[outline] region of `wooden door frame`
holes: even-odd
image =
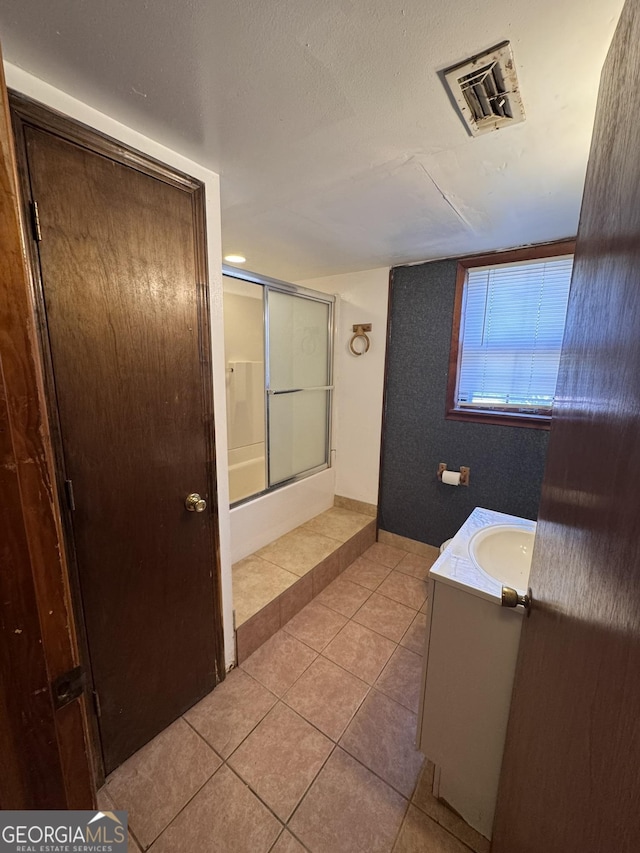
[[[3,565],[0,574],[0,630],[3,635],[0,654],[0,808],[5,809],[88,809],[96,807],[84,695],[56,710],[51,687],[53,681],[79,664],[79,655],[63,540],[61,511],[55,488],[55,468],[32,290],[21,219],[18,176],[2,62],[0,55],[0,228],[2,236],[0,263],[0,500],[5,521],[0,545]]]
[[[209,293],[206,245],[205,192],[201,182],[96,130],[16,92],[8,92],[16,151],[27,265],[29,269],[31,295],[43,376],[45,402],[50,428],[54,467],[53,481],[62,523],[62,544],[66,554],[71,603],[75,614],[80,659],[86,668],[89,692],[93,692],[93,683],[70,515],[64,490],[64,458],[57,406],[37,243],[31,236],[31,196],[24,131],[25,126],[46,132],[189,193],[192,197],[194,241],[196,261],[196,299],[198,308],[201,384],[207,460],[207,486],[211,499],[209,532],[214,562],[212,569],[212,618],[214,625],[216,651],[215,668],[218,682],[225,677],[221,576],[214,423]],[[105,776],[96,710],[92,701],[88,706],[88,724],[96,787],[101,786]]]

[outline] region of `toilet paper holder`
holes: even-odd
[[[470,478],[470,467],[460,466],[460,477],[459,486],[468,486]],[[448,470],[446,463],[439,463],[437,475],[439,480],[442,481],[442,476],[444,471]]]

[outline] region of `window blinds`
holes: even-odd
[[[550,411],[554,399],[567,307],[573,260],[573,255],[527,262],[469,269],[464,293],[458,376],[457,406],[481,409],[503,409],[543,415]]]

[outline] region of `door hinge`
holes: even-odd
[[[101,706],[98,692],[95,690],[93,690],[92,693],[94,707],[95,713],[98,718],[101,717]]]
[[[56,710],[63,707],[80,696],[84,691],[86,680],[86,674],[83,666],[78,666],[58,677],[51,684],[51,689],[53,698],[54,706]]]
[[[42,235],[38,203],[37,201],[31,201],[30,204],[33,239],[37,242],[42,242]]]
[[[73,486],[72,480],[68,479],[65,482],[65,490],[68,507],[71,511],[75,511],[76,507]]]

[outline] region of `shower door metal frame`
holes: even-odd
[[[223,264],[222,269],[223,275],[263,287],[264,370],[265,467],[265,476],[266,488],[231,504],[232,509],[285,486],[297,482],[331,467],[331,447],[333,412],[333,396],[334,388],[333,379],[335,312],[335,296],[299,286],[273,278]],[[275,291],[327,304],[329,309],[327,328],[328,343],[327,364],[328,385],[304,389],[272,390],[270,380],[270,328],[268,310],[269,291]],[[326,439],[326,462],[285,479],[270,486],[270,433],[269,398],[280,394],[299,393],[322,390],[329,393],[325,433]]]

